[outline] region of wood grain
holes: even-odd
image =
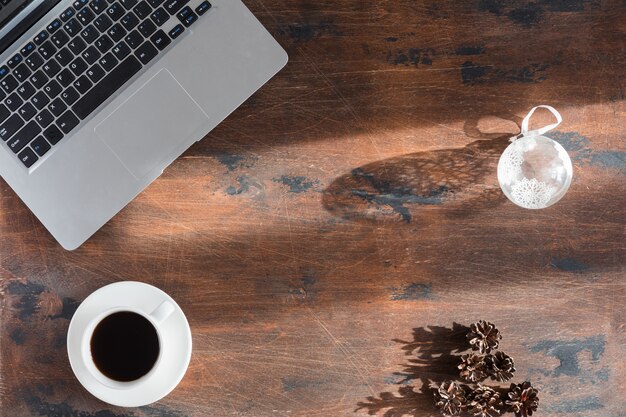
[[[77,252],[64,252],[4,182],[0,182],[0,413],[1,417],[366,416],[434,416],[429,385],[454,376],[460,327],[482,318],[497,323],[505,336],[501,347],[516,359],[517,383],[529,378],[541,390],[538,417],[625,417],[626,294],[625,243],[626,221],[625,74],[626,4],[617,0],[464,1],[386,0],[246,0],[251,9],[291,55],[288,66],[209,135],[192,148]],[[82,299],[102,285],[128,279],[148,282],[170,293],[187,313],[193,332],[194,352],[187,376],[172,394],[154,405],[131,410],[107,406],[87,393],[72,375],[66,355],[65,337],[70,318]],[[575,180],[561,203],[542,211],[519,210],[499,192],[494,172],[498,156],[530,107],[543,103],[557,106],[566,120],[551,136],[567,148],[575,164]],[[536,124],[548,121],[548,115],[540,113]]]

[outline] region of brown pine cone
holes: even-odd
[[[437,408],[439,408],[443,416],[448,417],[458,416],[464,409],[467,403],[466,392],[466,388],[463,386],[453,381],[444,381],[435,392],[435,404]]]
[[[501,340],[501,334],[494,324],[483,320],[478,321],[480,322],[475,323],[470,326],[470,332],[466,335],[473,350],[477,350],[483,354],[489,353],[493,350],[497,349],[499,345],[499,341]]]
[[[479,385],[470,396],[468,407],[469,412],[476,417],[495,417],[500,415],[502,404],[499,393],[488,387]]]
[[[513,375],[516,370],[514,366],[514,362],[512,358],[503,352],[499,351],[494,354],[489,354],[485,357],[485,361],[488,373],[492,380],[503,382],[512,379]]]
[[[471,353],[473,354],[466,354],[461,356],[462,362],[458,365],[458,369],[460,369],[460,377],[471,382],[479,382],[484,380],[488,377],[487,368],[485,361],[485,356]]]
[[[511,384],[506,403],[509,407],[510,411],[515,413],[516,417],[525,417],[532,416],[533,412],[537,411],[539,401],[538,392],[535,388],[533,388],[530,382],[526,381],[521,384]]]

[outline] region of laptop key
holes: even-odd
[[[87,92],[92,86],[93,85],[92,83],[86,75],[82,75],[75,81],[74,81],[73,85],[79,93],[83,94]]]
[[[164,8],[168,11],[170,15],[174,15],[175,14],[184,6],[190,1],[188,0],[166,0],[164,4]]]
[[[70,70],[77,76],[78,76],[84,72],[88,67],[87,63],[81,57],[77,57],[69,66]]]
[[[26,80],[31,74],[32,73],[26,64],[22,63],[13,70],[13,73],[19,82]]]
[[[44,60],[39,53],[35,52],[27,58],[25,62],[29,67],[33,71],[38,69],[44,62]]]
[[[210,2],[208,1],[204,1],[197,6],[195,10],[198,15],[201,16],[209,10],[212,6]]]
[[[65,10],[65,11],[61,13],[60,17],[63,22],[66,22],[74,16],[75,12],[75,10],[71,7],[70,7]]]
[[[170,38],[161,30],[160,30],[154,34],[150,39],[155,46],[160,50],[162,50],[166,48],[171,42]]]
[[[80,95],[79,94],[74,87],[70,86],[62,93],[60,97],[61,97],[68,106],[73,104],[78,99]],[[60,124],[59,127],[61,127]]]
[[[52,99],[59,95],[63,89],[59,83],[55,80],[51,80],[44,88],[43,91],[45,91],[47,96],[51,98]],[[55,111],[56,106],[52,106],[52,108],[51,109],[49,105],[50,110],[54,113],[55,113],[54,109]],[[55,114],[56,117],[59,114]],[[51,103],[54,104],[54,101]]]
[[[79,10],[89,3],[89,0],[77,0],[73,2],[73,7],[77,10]]]
[[[7,61],[7,65],[11,68],[14,68],[21,63],[23,59],[21,55],[19,54],[15,54],[14,56]]]
[[[21,98],[25,100],[29,99],[36,91],[36,90],[33,86],[29,81],[27,81],[18,87],[17,91]]]
[[[125,39],[126,43],[133,49],[137,48],[140,45],[144,42],[144,37],[136,30],[134,30],[128,34]]]
[[[81,38],[83,37],[75,37],[69,42],[67,46],[71,52],[75,55],[77,55],[81,53],[87,46],[86,42]]]
[[[107,52],[101,59],[100,57],[99,64],[105,69],[103,70],[109,71],[113,69],[118,62],[118,61],[113,55],[111,52]]]
[[[65,47],[60,50],[59,50],[55,56],[58,62],[61,66],[65,66],[69,64],[70,61],[74,59],[74,54],[71,53],[68,48]]]
[[[107,10],[107,15],[114,21],[118,20],[119,19],[124,15],[125,11],[123,7],[118,3],[114,3],[114,4],[110,6]]]
[[[79,33],[82,28],[82,25],[74,18],[73,18],[64,25],[64,29],[67,34],[71,37],[72,37]]]
[[[84,26],[88,25],[95,17],[95,15],[90,8],[86,8],[78,12],[78,13],[76,17],[81,23]]]
[[[22,48],[20,52],[25,57],[35,50],[35,45],[33,42],[29,42],[23,47]]]
[[[57,126],[66,134],[72,130],[79,124],[80,120],[69,110],[56,120]]]
[[[75,77],[73,73],[67,68],[65,68],[58,74],[57,74],[56,78],[63,87],[67,87],[68,86],[74,81]]]
[[[162,26],[169,18],[170,17],[168,13],[161,7],[160,7],[154,11],[151,15],[151,18],[157,26]]]
[[[178,24],[168,32],[169,36],[173,39],[175,39],[183,33],[185,29],[183,25],[182,24]]]
[[[137,16],[141,19],[143,19],[147,17],[151,13],[152,9],[148,3],[144,0],[139,3],[133,10]]]
[[[102,79],[105,76],[105,72],[100,65],[96,64],[90,68],[86,73],[88,75],[92,82],[96,83]]]
[[[12,137],[7,143],[14,153],[18,153],[22,149],[31,141],[41,132],[41,128],[35,121],[31,121]]]
[[[9,69],[6,65],[2,65],[1,67],[0,65],[0,79],[7,75],[8,74],[10,70]]]
[[[35,106],[38,110],[42,110],[50,101],[49,97],[47,96],[45,92],[41,91],[38,91],[31,99],[31,103],[35,105]]]
[[[32,141],[31,145],[30,145],[37,155],[41,157],[45,155],[51,148],[50,144],[46,141],[44,137],[40,135]]]
[[[44,72],[48,77],[52,77],[56,75],[61,69],[61,65],[54,59],[51,59],[45,63],[43,67]]]
[[[183,21],[185,17],[192,13],[193,12],[191,8],[192,7],[186,6],[184,8],[179,11],[176,15],[179,20]]]
[[[56,53],[57,49],[50,41],[46,41],[38,48],[40,55],[46,59],[47,59],[51,57]]]
[[[136,74],[142,67],[141,63],[133,56],[129,56],[107,75],[85,95],[71,107],[80,119],[84,119]]]
[[[145,37],[148,37],[152,35],[157,29],[156,25],[155,25],[151,20],[147,19],[142,22],[141,23],[138,27],[139,32]]]
[[[138,0],[120,0],[120,4],[122,4],[126,10],[130,10],[132,8],[137,4]]]
[[[93,42],[93,41],[97,39],[100,34],[98,30],[92,25],[88,25],[81,33],[81,36],[88,44]]]
[[[55,80],[50,80],[50,81],[43,89],[50,98],[54,98],[59,95],[60,92],[63,91],[60,84]]]
[[[102,33],[103,33],[110,28],[113,23],[111,19],[105,14],[101,14],[94,22],[94,26]]]
[[[29,148],[25,148],[19,155],[18,153],[18,157],[23,164],[28,168],[30,168],[38,159],[37,155]]]
[[[138,23],[139,25],[139,20],[134,13],[130,12],[128,12],[120,21],[120,22],[124,28],[128,31],[132,30]]]
[[[183,24],[187,27],[191,26],[191,25],[197,21],[198,17],[196,14],[192,12],[192,13],[186,16],[182,21]]]
[[[9,75],[3,78],[0,82],[0,88],[1,88],[7,93],[11,93],[19,84],[19,83],[15,78],[13,75],[9,74]]]
[[[102,35],[94,44],[97,49],[102,53],[104,53],[113,47],[114,44],[112,40],[106,35]]]
[[[2,122],[11,115],[11,111],[3,104],[0,104],[0,123]]]
[[[39,124],[42,128],[46,128],[49,125],[54,121],[54,117],[50,112],[49,110],[45,109],[44,108],[35,118],[35,119]]]
[[[106,0],[93,0],[89,5],[94,12],[94,13],[98,14],[102,12],[107,8],[107,4]]]
[[[63,137],[64,136],[60,129],[55,125],[51,125],[43,131],[43,135],[45,139],[53,145],[56,145]]]
[[[147,0],[153,8],[156,8],[162,4],[164,0]]]
[[[42,70],[38,70],[29,78],[30,82],[34,85],[35,88],[40,89],[44,87],[44,86],[48,81],[48,77],[44,74]]]
[[[47,27],[47,31],[51,34],[57,31],[62,25],[61,21],[58,19],[54,19]]]
[[[57,95],[61,93],[62,89],[61,85],[55,80],[53,79],[44,87],[43,91],[52,99],[56,97]]]
[[[49,35],[48,34],[44,29],[43,31],[39,32],[39,34],[35,36],[34,41],[34,42],[36,45],[40,45],[47,40]]]
[[[122,39],[126,34],[126,30],[119,24],[114,24],[107,32],[108,35],[112,38],[114,42],[116,42]]]
[[[66,44],[69,40],[70,39],[67,33],[66,33],[62,30],[60,30],[50,37],[54,45],[58,48],[60,48]]]
[[[1,124],[0,125],[0,139],[6,141],[16,133],[19,129],[23,127],[25,123],[21,117],[17,114],[14,114]]]
[[[100,58],[101,54],[93,45],[83,52],[82,56],[86,62],[90,65],[97,61]]]
[[[147,41],[139,47],[135,52],[135,56],[145,65],[155,57],[158,53],[157,49],[148,41]]]
[[[16,111],[23,103],[23,101],[16,92],[11,94],[5,99],[5,103],[7,106],[11,111]]]
[[[16,134],[7,143],[7,144],[12,151],[16,154],[20,152],[29,142],[30,141],[26,141],[22,135]]]
[[[131,49],[125,42],[121,42],[115,46],[112,50],[113,53],[118,60],[123,60],[131,53]]]
[[[34,117],[37,113],[37,111],[31,103],[27,102],[18,110],[18,113],[23,119],[27,121]]]
[[[48,108],[53,115],[58,117],[61,114],[67,109],[67,107],[64,102],[59,98],[57,98],[52,101],[48,107]]]

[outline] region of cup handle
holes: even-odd
[[[159,324],[164,321],[174,312],[175,308],[171,302],[166,300],[161,303],[157,308],[152,311],[149,315]]]

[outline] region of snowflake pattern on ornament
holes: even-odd
[[[501,173],[503,182],[510,183],[514,182],[522,172],[522,165],[524,161],[523,153],[518,147],[514,146],[509,146],[505,151],[501,157],[500,163],[501,165]]]
[[[535,178],[529,179],[524,177],[519,181],[512,185],[512,197],[516,203],[523,207],[531,209],[537,209],[546,207],[556,191],[553,187],[549,187],[546,183],[539,181]]]

